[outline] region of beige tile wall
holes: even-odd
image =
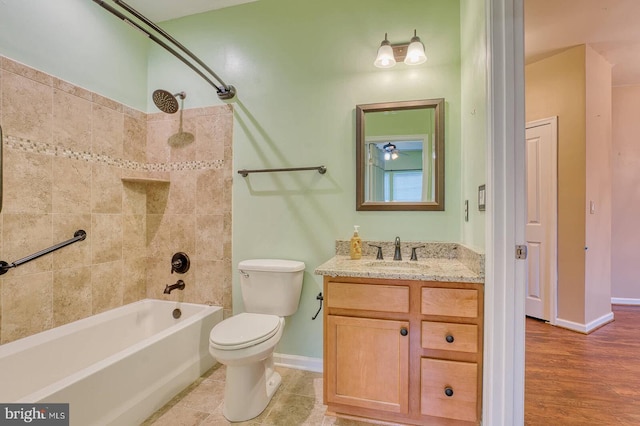
[[[0,343],[4,343],[147,297],[224,306],[227,314],[231,311],[231,168],[233,110],[230,105],[185,110],[180,133],[180,116],[161,113],[145,114],[4,57],[0,57],[0,122],[4,135],[3,147],[4,157],[3,207],[0,216],[0,260],[11,262],[72,237],[77,228],[87,231],[87,239],[10,270],[0,277]],[[170,258],[175,251],[185,251],[191,258],[191,270],[180,276],[170,274]],[[180,278],[186,282],[186,289],[167,296],[161,293],[166,285]],[[161,178],[166,181],[149,183],[121,180],[128,177]]]
[[[181,278],[186,284],[185,292],[172,292],[172,299],[223,306],[228,316],[231,311],[231,193],[232,171],[231,166],[233,111],[231,105],[192,109],[184,110],[180,131],[180,114],[153,113],[148,116],[146,156],[151,168],[168,165],[169,185],[161,183],[147,184],[146,213],[146,246],[148,254],[147,287],[147,297],[161,298],[165,285]],[[177,251],[187,252],[191,261],[191,268],[185,275],[171,275],[169,259]]]

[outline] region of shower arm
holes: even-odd
[[[114,15],[141,32],[170,53],[190,68],[216,89],[219,98],[225,100],[232,99],[236,93],[235,86],[225,84],[222,79],[201,60],[194,54],[162,29],[124,2],[120,0],[113,0],[116,4],[124,9],[143,22],[181,50],[215,78],[221,85],[215,84],[212,80],[174,49],[154,35],[138,23],[134,22],[127,16],[102,0],[92,0],[96,3]]]
[[[28,256],[10,263],[10,264],[4,261],[0,261],[0,275],[2,275],[8,271],[9,269],[14,268],[35,259],[50,253],[71,244],[86,239],[86,232],[83,230],[79,230],[74,233],[74,237],[70,239],[43,250],[40,251]]]

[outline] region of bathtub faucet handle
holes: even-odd
[[[182,252],[179,252],[174,254],[171,260],[171,273],[178,272],[176,273],[182,274],[186,273],[190,267],[190,262],[189,258],[187,254]]]
[[[183,280],[179,280],[174,284],[170,285],[166,285],[166,286],[163,293],[166,294],[170,294],[171,292],[172,291],[176,289],[180,290],[184,290],[185,286],[185,284]]]
[[[181,268],[182,264],[182,261],[180,260],[175,260],[177,261],[173,261],[172,264],[171,273],[173,274],[177,269]]]

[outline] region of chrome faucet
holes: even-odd
[[[166,286],[163,293],[166,294],[170,294],[171,292],[172,291],[176,289],[180,290],[184,290],[185,286],[185,284],[183,280],[179,280],[174,284],[170,285],[166,285]]]
[[[402,261],[400,239],[398,236],[395,239],[395,249],[394,256],[393,260]]]

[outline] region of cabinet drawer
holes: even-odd
[[[476,353],[478,350],[478,326],[470,324],[461,324],[438,322],[422,321],[421,343],[423,348],[431,349],[457,351],[461,352]]]
[[[470,289],[432,288],[422,287],[421,313],[424,315],[434,315],[475,318],[478,314],[478,290]]]
[[[422,358],[421,363],[421,414],[475,422],[478,418],[477,391],[477,381],[478,371],[477,364],[471,363]]]
[[[329,282],[327,292],[327,307],[334,308],[365,310],[386,312],[409,313],[409,288],[405,286],[398,286],[380,285],[334,282]]]

